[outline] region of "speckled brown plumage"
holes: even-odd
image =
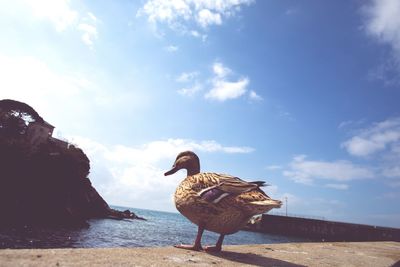
[[[257,185],[249,183],[232,176],[214,173],[200,173],[185,178],[180,184],[176,190],[174,198],[177,209],[192,222],[198,225],[203,224],[205,229],[222,234],[230,234],[235,232],[242,228],[252,216],[269,211],[272,208],[280,206],[280,201],[271,200]],[[217,203],[214,203],[203,200],[199,195],[200,191],[206,188],[218,185],[233,194],[227,196]],[[260,204],[253,204],[254,201],[265,202],[264,205]],[[231,183],[227,186],[224,184]]]
[[[222,244],[225,235],[234,233],[241,229],[248,221],[252,216],[266,212],[273,208],[277,208],[281,206],[281,201],[271,199],[259,188],[265,183],[261,181],[255,182],[246,182],[236,177],[224,174],[212,173],[200,173],[200,161],[196,154],[190,151],[186,151],[180,153],[177,157],[171,170],[165,173],[166,176],[172,174],[181,169],[187,169],[187,176],[179,185],[176,190],[174,197],[177,209],[186,217],[198,226],[198,233],[194,245],[178,245],[175,247],[194,250],[202,250],[201,239],[204,229],[221,234],[215,246],[205,247],[209,251],[220,251]]]

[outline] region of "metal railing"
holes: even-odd
[[[271,215],[276,215],[281,216],[294,217],[299,218],[310,219],[325,220],[325,217],[321,216],[307,215],[296,214],[290,213],[280,212],[272,211],[274,212],[269,212],[266,214]]]

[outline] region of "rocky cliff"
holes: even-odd
[[[135,214],[129,211],[123,212],[111,209],[109,206],[92,185],[88,177],[90,169],[90,161],[82,150],[72,145],[60,145],[60,142],[54,142],[54,138],[47,138],[39,145],[33,146],[28,137],[29,123],[35,121],[35,116],[29,116],[32,112],[26,112],[25,104],[11,100],[0,100],[0,211],[1,217],[0,226],[51,225],[56,226],[60,225],[67,226],[85,225],[87,219],[96,218],[132,219],[137,218]]]

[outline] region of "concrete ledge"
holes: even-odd
[[[370,242],[348,243],[337,242],[339,243],[298,243],[253,245],[223,246],[224,251],[220,253],[210,254],[203,252],[196,252],[178,249],[172,247],[150,248],[115,248],[67,249],[26,249],[16,250],[8,249],[0,250],[0,266],[184,266],[188,265],[197,266],[242,266],[246,265],[257,266],[384,266],[392,266],[400,263],[400,242]]]

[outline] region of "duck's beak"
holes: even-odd
[[[178,168],[174,165],[171,170],[168,171],[163,174],[166,176],[173,174],[178,171]]]

